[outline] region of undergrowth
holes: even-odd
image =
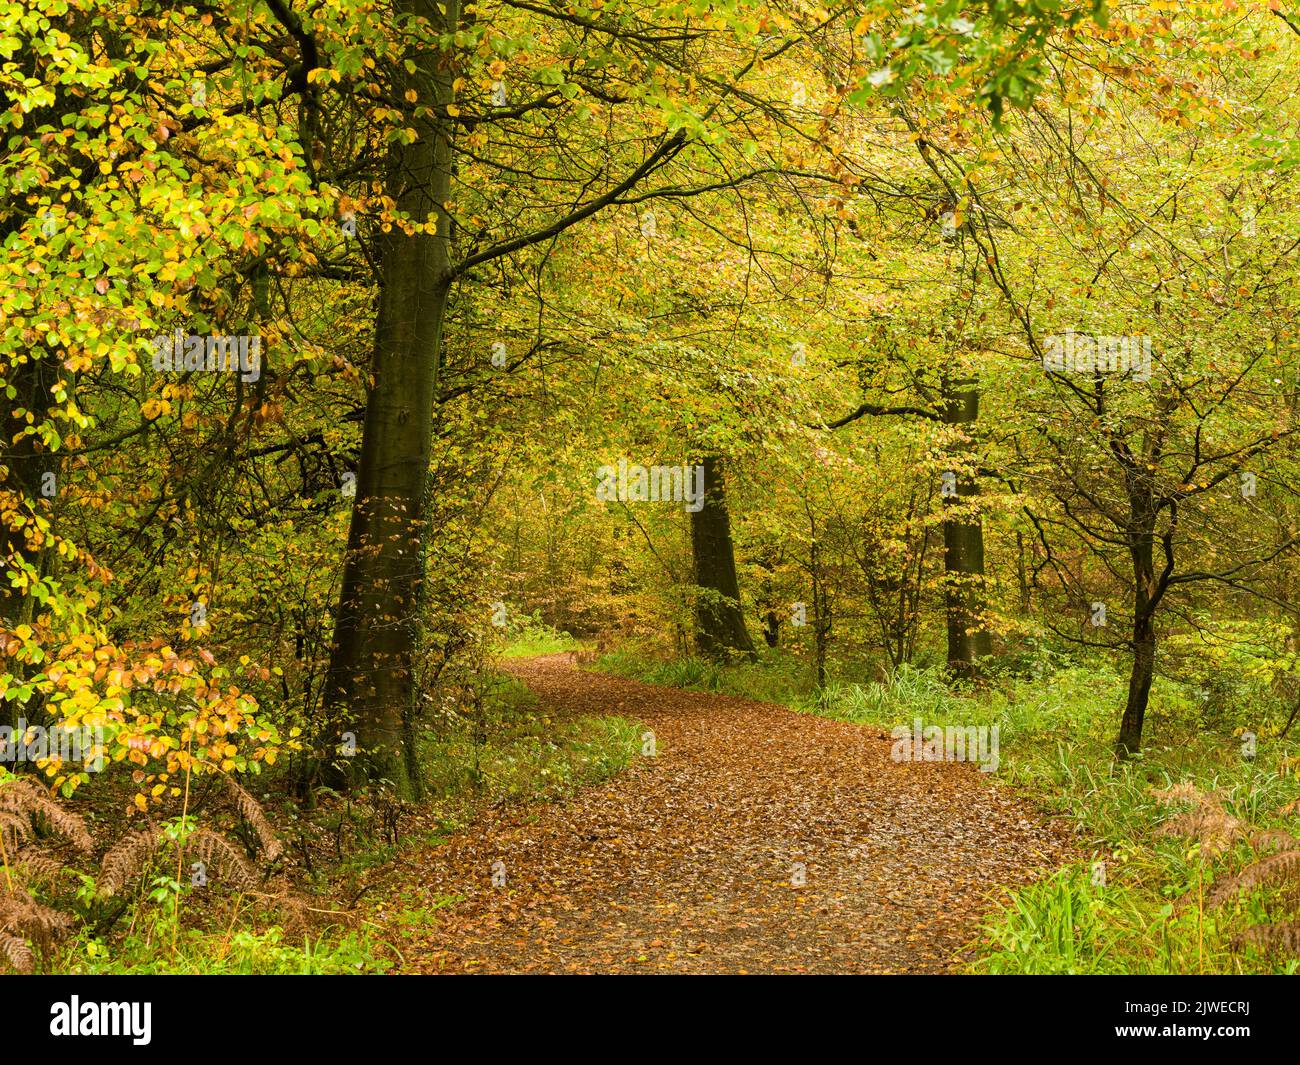
[[[486,680],[486,689],[475,708],[444,723],[437,732],[427,732],[418,741],[428,794],[436,800],[463,798],[493,802],[553,800],[570,795],[575,788],[605,779],[627,766],[638,755],[640,730],[635,722],[616,716],[590,716],[558,720],[538,709],[537,700],[520,681],[507,674],[493,674]]]
[[[368,872],[465,825],[487,804],[557,800],[623,770],[640,752],[639,725],[618,716],[555,718],[539,709],[536,698],[511,675],[486,668],[463,704],[443,715],[418,737],[426,801],[418,805],[378,794],[358,798],[317,788],[312,808],[303,810],[285,796],[272,817],[246,789],[225,777],[222,789],[204,791],[204,811],[162,821],[139,817],[89,818],[93,787],[72,800],[56,800],[36,777],[0,772],[0,970],[88,973],[330,974],[383,972],[399,959],[403,921],[416,931],[456,900],[443,896],[402,903],[380,933],[353,906],[366,889]]]

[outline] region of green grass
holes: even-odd
[[[583,647],[581,642],[567,632],[558,631],[533,616],[512,623],[506,630],[505,643],[499,654],[504,658],[532,657],[540,655],[579,650]]]
[[[811,685],[811,671],[807,665],[790,656],[770,655],[755,663],[743,662],[725,666],[697,657],[674,660],[662,660],[645,657],[631,651],[614,651],[600,656],[594,667],[600,671],[648,683],[691,690],[731,694],[768,702],[791,704]]]
[[[471,735],[426,740],[422,745],[422,755],[432,798],[470,794],[491,802],[554,800],[571,794],[576,788],[601,781],[627,767],[637,755],[640,747],[640,727],[631,720],[614,716],[581,718],[549,725],[543,734],[540,727],[544,719],[533,718],[496,732],[479,743]]]
[[[1188,837],[1159,834],[1159,826],[1182,808],[1166,806],[1151,791],[1188,780],[1205,792],[1221,791],[1225,812],[1257,828],[1295,831],[1298,818],[1278,812],[1300,796],[1300,742],[1277,737],[1288,710],[1250,670],[1237,670],[1231,683],[1208,667],[1200,676],[1188,665],[1179,679],[1159,678],[1153,688],[1143,754],[1130,762],[1116,762],[1113,749],[1127,678],[1103,662],[1075,661],[1040,650],[992,672],[987,685],[953,689],[940,669],[898,668],[887,682],[865,682],[841,675],[817,690],[807,665],[780,653],[765,653],[757,664],[722,666],[691,660],[671,663],[625,654],[604,656],[599,668],[645,681],[782,702],[799,711],[885,728],[910,724],[998,726],[1000,763],[996,784],[1016,787],[1048,816],[1064,818],[1078,831],[1081,860],[1017,892],[987,921],[971,971],[993,973],[1290,973],[1300,968],[1296,958],[1230,949],[1231,938],[1252,925],[1300,916],[1300,883],[1254,889],[1218,908],[1208,909],[1199,901],[1214,878],[1240,870],[1258,857],[1245,840],[1216,855]],[[1244,759],[1240,734],[1246,727],[1258,735],[1258,755]],[[1095,861],[1105,862],[1104,883],[1093,883]]]
[[[428,795],[436,801],[457,798],[488,802],[554,800],[571,794],[576,788],[603,780],[627,767],[639,755],[641,729],[635,721],[615,716],[591,716],[557,721],[539,710],[532,694],[516,679],[503,673],[493,678],[480,718],[460,717],[452,727],[420,737],[420,755]]]
[[[160,914],[150,931],[135,930],[112,943],[84,934],[65,947],[57,967],[59,972],[78,974],[274,975],[314,975],[382,973],[391,966],[364,932],[331,930],[293,938],[278,926],[257,930],[246,927],[224,931],[182,929],[172,946],[169,917]],[[144,914],[142,924],[149,924],[149,914]]]

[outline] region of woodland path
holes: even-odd
[[[1070,859],[1069,835],[967,764],[892,762],[888,733],[737,698],[657,687],[578,669],[568,653],[512,662],[509,666],[556,716],[618,714],[643,722],[656,736],[657,755],[562,802],[496,808],[445,843],[403,858],[401,876],[414,878],[430,899],[452,892],[466,898],[404,943],[405,972],[938,973],[950,970],[999,891]],[[506,864],[506,888],[491,887],[489,870],[498,859]],[[804,863],[806,883],[793,885],[795,863]]]

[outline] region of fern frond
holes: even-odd
[[[101,876],[98,887],[100,895],[112,898],[147,869],[155,854],[161,839],[161,832],[156,827],[129,833],[121,839],[105,854],[101,864]]]
[[[1290,955],[1300,955],[1300,919],[1273,924],[1258,925],[1235,937],[1231,942],[1233,949],[1239,950],[1246,946],[1255,946],[1270,950],[1279,950]]]
[[[0,932],[0,957],[4,958],[14,970],[20,973],[31,973],[35,967],[35,957],[29,945],[22,939],[16,936]]]
[[[1219,791],[1204,792],[1190,781],[1182,781],[1166,789],[1152,789],[1151,794],[1165,805],[1174,805],[1180,803],[1192,803],[1198,806],[1216,806],[1220,804],[1222,796]]]
[[[44,948],[51,946],[57,935],[72,924],[71,917],[36,902],[26,893],[17,892],[0,896],[0,933],[20,936]]]
[[[1213,885],[1206,897],[1207,908],[1220,905],[1238,891],[1282,882],[1300,874],[1300,850],[1290,850],[1271,855],[1253,863],[1234,875],[1220,880]]]
[[[1234,841],[1246,835],[1246,826],[1243,822],[1219,809],[1207,806],[1201,806],[1176,815],[1158,827],[1157,834],[1185,836],[1198,840],[1207,853],[1220,853]]]
[[[34,847],[28,847],[13,855],[13,864],[16,871],[32,880],[51,880],[67,867],[56,858]]]
[[[1251,833],[1249,839],[1252,848],[1257,851],[1269,848],[1285,850],[1300,849],[1300,840],[1290,833],[1279,829],[1266,829]]]
[[[198,828],[190,838],[189,845],[206,865],[216,868],[223,882],[244,890],[254,887],[257,883],[257,876],[237,848],[222,836],[206,828]]]
[[[67,810],[54,800],[45,788],[28,778],[13,777],[0,784],[0,812],[31,819],[39,817],[45,819],[53,831],[65,838],[80,852],[89,853],[93,848],[93,841],[81,817]]]
[[[16,850],[30,838],[33,830],[29,818],[7,810],[0,809],[0,840],[7,850]]]
[[[263,850],[265,861],[274,862],[283,854],[284,848],[271,826],[262,807],[252,795],[227,775],[225,779],[231,794],[234,805],[240,816],[251,825]]]

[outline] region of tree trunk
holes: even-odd
[[[756,607],[761,623],[761,634],[767,647],[775,648],[779,645],[782,620],[774,586],[775,580],[775,564],[770,553],[772,549],[768,546],[761,546],[755,562],[761,573],[756,596]]]
[[[48,352],[35,351],[11,373],[10,383],[17,393],[1,420],[7,452],[0,457],[0,492],[14,494],[13,502],[18,510],[29,509],[48,518],[53,499],[42,494],[46,475],[57,475],[59,468],[58,456],[47,451],[33,435],[18,436],[29,424],[29,416],[39,425],[48,419],[53,400],[53,389],[61,370],[59,360]],[[0,523],[0,577],[11,564],[40,569],[44,545],[34,547],[29,528],[12,528],[6,523]],[[11,628],[29,619],[36,600],[3,579],[0,583],[0,621]]]
[[[945,552],[945,598],[948,644],[948,666],[957,677],[975,677],[978,673],[978,660],[991,654],[990,637],[985,625],[985,585],[982,519],[971,507],[979,492],[977,479],[962,472],[955,472],[955,493],[943,499],[946,516],[943,525]],[[974,432],[978,418],[979,392],[977,383],[971,378],[947,383],[944,424],[961,426],[969,438]],[[962,459],[973,447],[969,439],[953,447],[953,455]]]
[[[53,501],[41,504],[44,474],[61,472],[61,459],[47,450],[37,435],[18,435],[25,430],[48,423],[54,401],[54,387],[63,371],[60,352],[42,344],[33,344],[23,357],[15,349],[6,353],[3,384],[14,390],[12,396],[0,388],[0,505],[0,509],[12,509],[25,516],[33,511],[49,519]],[[47,537],[37,537],[34,528],[0,520],[0,625],[11,629],[34,618],[37,599],[11,584],[8,573],[12,569],[35,569],[39,573],[48,554]],[[34,109],[26,118],[34,130],[74,108],[68,94],[60,87],[50,86],[55,95],[46,107]],[[9,210],[0,223],[0,245],[6,245],[22,228],[25,212]],[[0,724],[16,725],[20,715],[30,718],[34,703],[23,709],[15,701],[0,716]],[[41,76],[36,56],[20,51],[18,72],[27,77]],[[77,174],[60,165],[57,174],[46,176],[51,187]],[[80,45],[89,46],[85,30],[72,30]],[[80,210],[81,200],[69,203],[69,210]]]
[[[1134,571],[1135,603],[1132,637],[1134,654],[1125,709],[1116,746],[1117,755],[1126,758],[1140,751],[1146,709],[1153,679],[1156,645],[1154,618],[1156,604],[1151,595],[1154,586],[1154,554],[1153,517],[1149,516],[1151,505],[1144,498],[1138,533],[1130,536],[1130,552]]]
[[[426,491],[450,261],[450,221],[441,206],[450,200],[451,158],[450,131],[432,117],[411,120],[419,135],[414,143],[394,148],[389,181],[397,207],[417,224],[436,217],[437,232],[406,234],[398,224],[379,238],[382,281],[360,461],[326,690],[327,720],[336,733],[353,733],[357,754],[341,763],[348,782],[391,780],[400,792],[419,796],[420,784],[413,743],[414,681],[426,528]],[[435,101],[439,112],[452,100],[451,69],[433,49],[413,49],[409,57],[416,68],[400,89],[414,88],[421,102]],[[430,0],[398,0],[399,13],[427,18],[452,33],[459,18],[458,0],[448,0],[445,16]]]
[[[43,494],[47,484],[53,493],[58,491],[59,456],[46,450],[33,435],[17,436],[27,425],[28,415],[39,425],[47,421],[53,401],[53,386],[61,370],[58,359],[43,351],[34,353],[11,374],[11,381],[18,394],[0,421],[9,450],[0,459],[0,500],[12,505],[17,514],[32,513],[52,522],[54,499]],[[58,558],[50,552],[48,534],[37,533],[34,525],[15,527],[0,521],[0,626],[11,629],[34,620],[38,599],[27,591],[10,586],[9,570],[34,572],[38,577],[48,576],[49,562]],[[0,715],[0,724],[16,728],[21,718],[33,723],[45,723],[43,699],[37,696],[23,705],[11,700]],[[27,677],[38,667],[16,662],[10,666],[19,677]],[[15,413],[20,410],[31,413],[22,417]]]
[[[829,600],[822,577],[819,542],[814,528],[810,546],[810,561],[814,614],[814,645],[817,689],[825,689],[827,679],[826,666],[830,630],[832,623],[829,606]]]
[[[721,461],[717,456],[709,455],[702,459],[704,487],[703,507],[691,514],[691,534],[696,583],[698,587],[696,602],[696,645],[699,652],[709,658],[725,660],[737,653],[753,658],[754,649],[740,606],[739,591]]]
[[[1117,753],[1122,757],[1128,757],[1140,751],[1145,713],[1153,680],[1156,640],[1153,623],[1149,619],[1143,623],[1134,622],[1134,658],[1131,670],[1127,699],[1116,747]]]

